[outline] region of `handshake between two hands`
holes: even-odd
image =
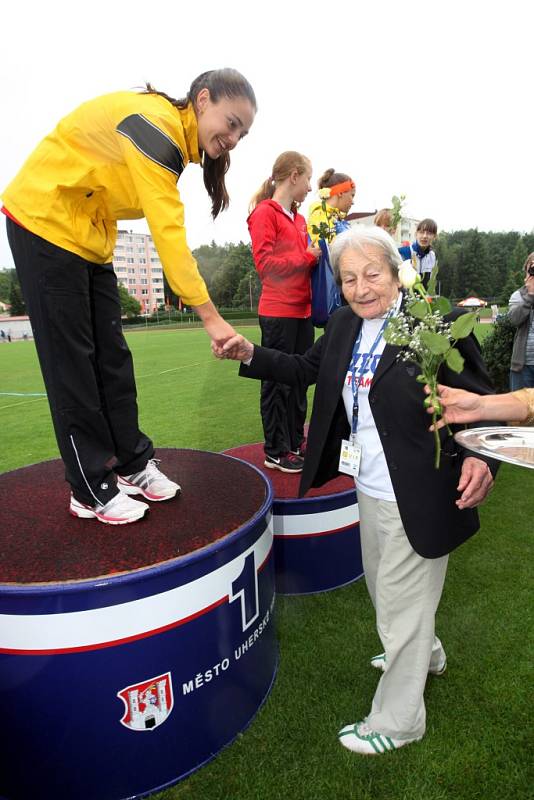
[[[213,354],[220,359],[228,359],[246,362],[252,360],[254,349],[254,345],[239,334],[235,334],[223,343],[218,343],[212,340],[211,347]]]

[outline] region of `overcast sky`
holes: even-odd
[[[0,49],[3,121],[0,127],[0,189],[4,188],[42,137],[67,113],[86,99],[115,90],[137,88],[147,80],[173,96],[183,96],[196,75],[210,68],[233,66],[245,74],[256,90],[259,110],[249,136],[235,149],[227,182],[232,206],[212,224],[200,168],[190,164],[178,182],[185,205],[189,246],[211,242],[248,241],[246,218],[249,197],[269,174],[275,157],[284,150],[297,149],[312,159],[315,180],[328,166],[351,175],[358,185],[354,211],[370,211],[390,204],[392,194],[407,194],[406,213],[417,218],[434,217],[442,230],[464,229],[530,231],[534,228],[533,185],[533,4],[517,0],[491,4],[470,3],[466,0],[338,2],[243,2],[131,1],[93,0],[89,3],[24,1],[4,4],[1,20]],[[13,266],[3,222],[0,226],[0,266]],[[122,226],[147,231],[143,221]]]

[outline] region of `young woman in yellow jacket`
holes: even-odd
[[[349,226],[344,221],[353,203],[356,190],[354,181],[346,174],[337,172],[332,168],[325,171],[318,181],[319,194],[321,199],[310,206],[307,224],[312,245],[317,246],[319,238],[325,238],[320,235],[319,231],[323,225],[323,230],[329,230],[328,242],[332,240],[336,235]]]
[[[70,513],[114,525],[132,522],[144,516],[148,504],[130,498],[135,494],[156,502],[174,497],[181,488],[158,469],[151,440],[139,430],[132,358],[123,336],[117,281],[111,264],[119,219],[146,218],[171,289],[197,312],[213,342],[221,344],[234,334],[233,328],[221,318],[211,300],[186,241],[183,209],[176,183],[188,162],[202,164],[204,183],[212,201],[213,218],[229,204],[224,178],[230,162],[229,154],[252,125],[257,108],[253,88],[239,72],[227,68],[204,73],[194,80],[185,99],[176,100],[147,86],[145,93],[120,92],[89,100],[59,122],[55,130],[40,143],[2,196],[9,240],[33,330],[52,415],[57,441],[71,488]]]

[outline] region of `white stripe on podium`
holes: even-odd
[[[262,566],[272,547],[272,522],[270,518],[266,529],[252,546],[228,563],[194,581],[159,594],[117,605],[76,612],[36,615],[0,615],[0,651],[42,652],[73,650],[104,646],[126,639],[142,638],[151,632],[162,628],[175,626],[225,601],[231,593],[231,584],[241,573],[246,556],[254,550],[256,571]]]
[[[292,515],[273,515],[273,531],[275,536],[304,536],[317,535],[322,533],[327,534],[333,531],[346,528],[359,522],[359,514],[358,503],[349,506],[320,513]]]

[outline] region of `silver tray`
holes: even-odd
[[[506,426],[500,427],[473,428],[456,433],[455,440],[463,447],[473,452],[513,464],[534,469],[534,427],[521,427]]]

